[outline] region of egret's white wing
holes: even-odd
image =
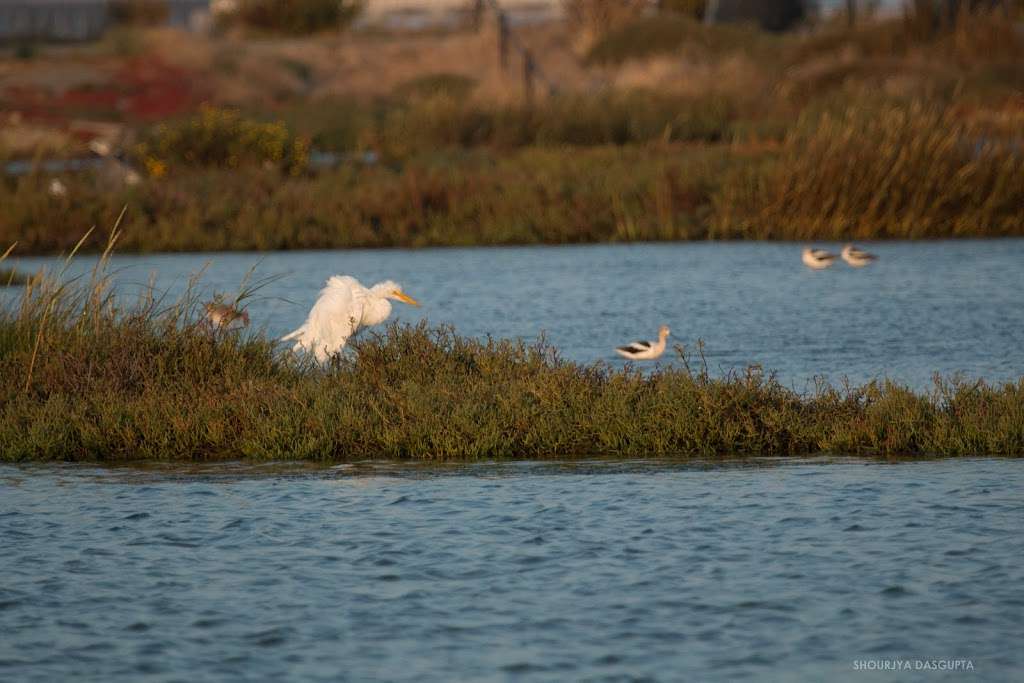
[[[296,339],[296,349],[303,348],[313,352],[321,363],[344,347],[347,340],[356,330],[362,315],[363,299],[362,292],[364,288],[353,278],[346,276],[335,276],[330,279],[312,308],[304,325],[287,337]]]
[[[344,346],[347,340],[357,329],[362,316],[363,297],[358,294],[358,290],[363,288],[353,277],[332,277],[311,310],[307,324],[314,332],[317,339],[315,350],[319,353],[324,349],[328,355],[338,352]]]

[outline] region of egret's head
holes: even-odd
[[[668,337],[670,333],[670,328],[666,325],[662,325],[659,329],[659,337]]]
[[[396,283],[390,280],[376,284],[371,290],[376,294],[384,298],[397,300],[415,306],[421,305],[417,301],[402,291],[401,287]]]

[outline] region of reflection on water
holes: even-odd
[[[704,339],[710,371],[719,372],[758,363],[797,389],[805,389],[816,375],[837,381],[845,376],[857,383],[884,375],[920,387],[929,386],[934,371],[947,375],[958,372],[995,381],[1017,379],[1024,364],[1024,240],[889,242],[868,245],[881,259],[865,269],[853,269],[841,263],[817,273],[800,264],[800,244],[751,242],[409,250],[388,250],[117,256],[118,281],[131,292],[156,272],[159,285],[179,294],[190,274],[209,264],[203,279],[206,295],[212,290],[236,291],[246,271],[260,259],[259,275],[286,275],[259,292],[265,297],[249,305],[253,323],[277,336],[300,325],[327,277],[336,273],[353,274],[367,284],[383,279],[395,279],[424,304],[421,310],[395,305],[401,320],[452,324],[463,334],[536,339],[543,331],[568,359],[620,363],[612,348],[630,340],[655,337],[659,324],[669,323],[674,335],[669,341],[693,349],[698,339]],[[33,268],[40,259],[22,259],[14,265]],[[85,269],[90,261],[84,258],[76,267]],[[670,351],[662,362],[675,362]]]
[[[1008,460],[904,462],[754,460],[735,464],[654,462],[522,463],[436,467],[359,464],[337,468],[286,466],[114,469],[62,466],[0,466],[0,679],[13,681],[260,680],[790,680],[866,680],[852,665],[856,659],[970,659],[980,680],[1011,680],[1024,666],[1019,642],[1024,601],[1024,542],[1020,533],[1024,462]],[[952,680],[963,673],[929,673],[927,680]]]

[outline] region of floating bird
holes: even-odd
[[[318,299],[312,308],[306,321],[301,327],[282,338],[281,341],[296,340],[293,351],[304,349],[313,353],[318,361],[322,363],[345,346],[348,339],[362,327],[381,323],[390,315],[392,308],[389,298],[419,307],[418,301],[404,293],[399,285],[389,280],[378,283],[368,289],[351,276],[332,276],[327,282]]]
[[[875,255],[860,249],[852,244],[848,244],[843,247],[841,254],[843,260],[853,267],[864,267],[878,258]]]
[[[619,355],[629,359],[638,360],[649,360],[659,358],[663,353],[666,346],[666,340],[670,333],[670,328],[666,325],[662,325],[659,329],[658,341],[638,341],[622,346],[616,348],[616,351]]]
[[[804,248],[802,252],[802,260],[805,265],[813,269],[818,270],[825,269],[832,265],[836,258],[834,254],[822,249]]]
[[[241,327],[248,327],[250,323],[249,314],[244,310],[239,310],[236,306],[223,303],[217,298],[215,301],[205,304],[206,321],[215,329],[229,329],[237,323],[236,328]]]

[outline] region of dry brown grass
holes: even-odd
[[[613,88],[623,90],[642,89],[693,97],[708,96],[727,96],[740,101],[763,100],[771,94],[773,85],[770,79],[765,79],[765,68],[748,55],[739,53],[720,60],[690,59],[683,57],[656,57],[649,60],[628,62],[612,71],[609,79]]]
[[[0,118],[0,162],[7,156],[22,157],[30,157],[34,155],[48,155],[61,154],[68,150],[76,147],[76,141],[65,132],[49,126],[26,123],[8,118]]]
[[[643,0],[565,0],[564,5],[567,17],[567,23],[572,39],[573,49],[582,56],[599,40],[608,33],[640,17],[648,4]]]
[[[1024,219],[1019,208],[1024,205],[1024,156],[1017,147],[1021,139],[1000,140],[975,125],[966,124],[953,112],[915,103],[907,107],[888,106],[873,110],[852,109],[840,115],[805,120],[793,130],[779,159],[760,168],[744,168],[723,185],[716,199],[716,211],[712,236],[805,239],[844,239],[915,238],[976,235],[982,225],[986,236],[1020,235],[1024,229]]]

